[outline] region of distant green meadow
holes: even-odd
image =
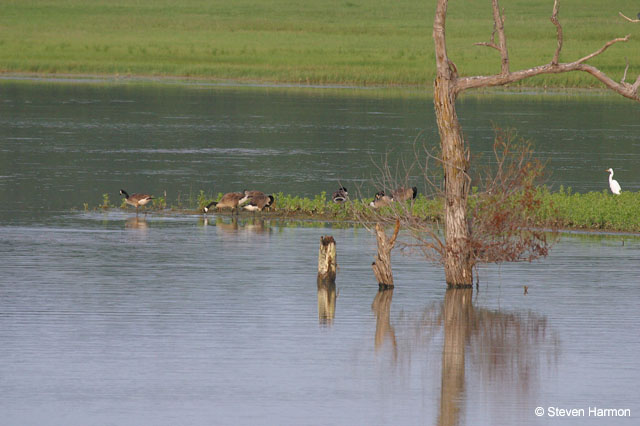
[[[179,77],[255,82],[363,86],[406,86],[430,90],[434,76],[435,62],[431,35],[435,0],[327,0],[323,1],[263,0],[214,1],[210,0],[3,0],[0,4],[0,72],[13,73]],[[619,11],[634,18],[639,10],[638,1],[563,0],[560,4],[560,18],[565,36],[561,61],[570,62],[599,49],[610,39],[631,34],[630,42],[617,44],[590,62],[619,82],[623,74],[626,57],[630,62],[628,81],[640,73],[640,24],[629,23],[618,16]],[[500,57],[496,50],[473,44],[489,41],[493,27],[490,0],[450,1],[447,29],[449,54],[462,75],[494,74],[500,70]],[[549,20],[553,0],[503,0],[512,71],[550,62],[556,46],[556,30]],[[600,87],[596,80],[584,73],[569,73],[553,76],[543,76],[520,83],[525,86],[550,87]]]
[[[537,226],[574,230],[627,232],[640,233],[640,192],[624,192],[617,196],[605,190],[601,192],[574,193],[569,189],[562,188],[554,193],[544,186],[538,188],[535,198],[540,201],[539,206],[534,213]],[[374,211],[369,205],[373,198],[354,199],[342,204],[333,203],[324,191],[312,198],[280,193],[273,194],[276,202],[272,208],[262,213],[254,213],[244,212],[240,214],[249,217],[256,216],[324,221],[355,222],[369,219],[376,220],[388,213],[389,217],[393,216],[392,206],[376,210],[377,216],[372,215]],[[140,212],[149,212],[157,214],[165,214],[202,213],[204,206],[221,198],[222,193],[213,196],[202,191],[196,194],[180,195],[168,201],[165,197],[157,197],[150,206],[140,207]],[[412,215],[430,223],[438,223],[443,221],[443,204],[440,198],[428,198],[420,193],[417,198],[408,204]],[[108,210],[119,208],[133,212],[133,208],[127,206],[123,198],[119,204],[111,201],[108,194],[104,194],[102,203],[97,206],[84,205],[84,210]],[[231,214],[231,210],[224,210],[221,214]],[[470,197],[470,208],[473,204],[473,196]]]

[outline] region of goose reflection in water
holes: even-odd
[[[239,235],[243,233],[252,234],[270,233],[271,231],[270,221],[266,221],[262,218],[255,218],[239,219],[236,215],[229,218],[223,217],[217,217],[214,223],[211,218],[205,216],[200,219],[200,223],[203,227],[214,226],[218,233],[224,235]]]
[[[136,217],[132,217],[126,220],[125,225],[125,229],[130,229],[147,230],[148,226],[147,221],[143,218],[139,218],[137,215]]]
[[[537,372],[543,360],[550,364],[557,360],[559,353],[559,340],[553,330],[549,329],[546,318],[530,312],[524,315],[509,313],[477,307],[472,304],[473,289],[451,289],[446,291],[444,303],[429,306],[415,319],[404,318],[393,328],[390,312],[393,290],[382,290],[377,293],[372,304],[372,309],[376,315],[375,350],[378,355],[384,355],[387,350],[392,366],[405,366],[410,370],[412,354],[423,355],[433,349],[437,336],[444,336],[441,357],[441,390],[437,424],[443,426],[463,424],[469,389],[465,389],[466,367],[474,374],[472,379],[479,379],[489,403],[495,404],[497,411],[507,410],[519,401],[530,401],[534,405]],[[508,424],[509,411],[498,415]],[[397,368],[390,368],[389,372],[398,373]]]

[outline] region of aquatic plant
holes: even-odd
[[[108,193],[104,193],[102,196],[103,198],[101,207],[104,209],[108,209],[111,206],[110,201],[109,195]]]

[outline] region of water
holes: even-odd
[[[403,167],[395,167],[401,159],[410,164],[414,157],[414,142],[431,144],[438,139],[431,99],[423,98],[361,98],[326,94],[320,90],[302,93],[272,89],[254,90],[234,90],[217,88],[118,85],[28,84],[2,81],[0,87],[0,198],[13,201],[0,207],[0,215],[9,210],[81,208],[83,204],[99,205],[105,192],[115,201],[120,187],[130,192],[166,194],[170,202],[197,194],[200,189],[212,194],[255,188],[265,191],[313,196],[324,190],[331,194],[342,183],[354,194],[359,187],[363,196],[372,196],[377,190],[370,180],[378,174],[376,167],[387,153],[395,174],[404,175]],[[489,160],[494,133],[492,125],[517,128],[520,135],[535,142],[539,156],[548,161],[549,184],[556,188],[562,185],[578,191],[608,190],[608,174],[604,171],[612,166],[623,190],[640,190],[640,143],[638,139],[640,105],[627,100],[586,95],[582,97],[462,97],[458,111],[475,159],[481,164]],[[424,180],[414,174],[410,182],[425,192]]]
[[[396,290],[379,293],[370,266],[375,250],[375,239],[363,229],[309,222],[287,223],[248,215],[234,222],[227,216],[136,215],[132,211],[88,212],[70,210],[88,198],[130,182],[176,192],[206,182],[210,176],[232,176],[249,156],[180,152],[216,137],[197,127],[218,119],[197,102],[206,99],[238,107],[228,120],[248,120],[251,92],[221,91],[222,100],[193,90],[119,87],[33,86],[11,87],[12,106],[21,105],[16,99],[30,99],[15,111],[4,104],[0,132],[2,159],[0,234],[0,417],[2,425],[232,425],[369,424],[373,425],[454,424],[637,424],[639,368],[638,265],[640,239],[623,235],[566,235],[543,262],[481,267],[479,290],[472,294],[445,292],[442,269],[412,256],[393,255]],[[254,103],[264,102],[263,126],[289,120],[288,137],[312,122],[306,105],[330,115],[337,98],[260,93]],[[394,118],[374,120],[378,130],[365,132],[362,122],[352,134],[411,134],[416,129],[400,124],[412,101],[349,99],[349,108],[365,117],[384,110]],[[335,181],[275,152],[270,175],[260,182],[267,187],[288,171],[313,178],[288,181],[295,188],[313,193]],[[330,233],[337,239],[339,269],[336,289],[316,287],[316,269],[319,238]],[[631,417],[605,418],[586,417],[550,419],[548,407],[586,410],[590,407],[631,409]],[[131,102],[149,111],[181,110],[192,101],[189,123],[178,132],[167,114],[135,114]],[[99,93],[110,99],[133,99],[122,109],[102,100],[67,111],[63,99],[89,99]],[[277,147],[281,131],[256,132],[259,138]],[[344,128],[320,128],[325,140],[339,140]],[[255,177],[255,169],[236,174],[238,187]],[[206,167],[217,156],[230,159],[220,168]],[[308,144],[318,150],[309,156],[323,159],[324,144]],[[618,104],[593,102],[601,112]],[[130,159],[144,152],[141,168]],[[218,140],[232,145],[229,132]],[[543,407],[546,415],[537,418],[535,408]]]

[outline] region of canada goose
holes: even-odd
[[[265,196],[265,193],[261,191],[253,190],[244,190],[243,192],[246,197],[249,198],[256,196]]]
[[[243,191],[244,197],[239,203],[239,207],[244,207],[243,204],[247,204],[253,197],[257,197],[259,198],[267,196],[264,192],[256,190],[245,190]]]
[[[147,194],[136,193],[129,195],[125,190],[121,189],[120,194],[125,196],[125,202],[130,205],[136,207],[136,215],[138,212],[138,208],[145,205],[155,197]]]
[[[335,203],[341,203],[345,202],[348,198],[348,191],[346,187],[340,187],[338,190],[333,193],[332,200]]]
[[[378,208],[389,205],[393,202],[393,198],[386,195],[385,195],[384,191],[379,191],[381,192],[376,193],[374,197],[374,199],[369,205],[374,208]]]
[[[244,205],[243,208],[249,211],[262,211],[264,208],[271,207],[274,201],[274,197],[271,195],[262,195],[256,195],[248,199],[248,204]]]
[[[238,205],[244,203],[247,198],[244,193],[236,192],[231,192],[223,195],[221,199],[217,202],[212,202],[203,208],[203,209],[206,214],[213,205],[219,210],[226,208],[231,208],[233,213],[235,209],[237,212]]]
[[[617,181],[613,179],[614,170],[611,168],[605,171],[610,173],[609,180],[609,182],[610,188],[613,194],[620,195],[621,189],[621,187]]]
[[[400,202],[405,201],[411,199],[415,199],[417,195],[417,187],[413,186],[415,187],[410,188],[400,187],[396,189],[396,190],[392,192],[392,197],[394,201],[398,201]]]

